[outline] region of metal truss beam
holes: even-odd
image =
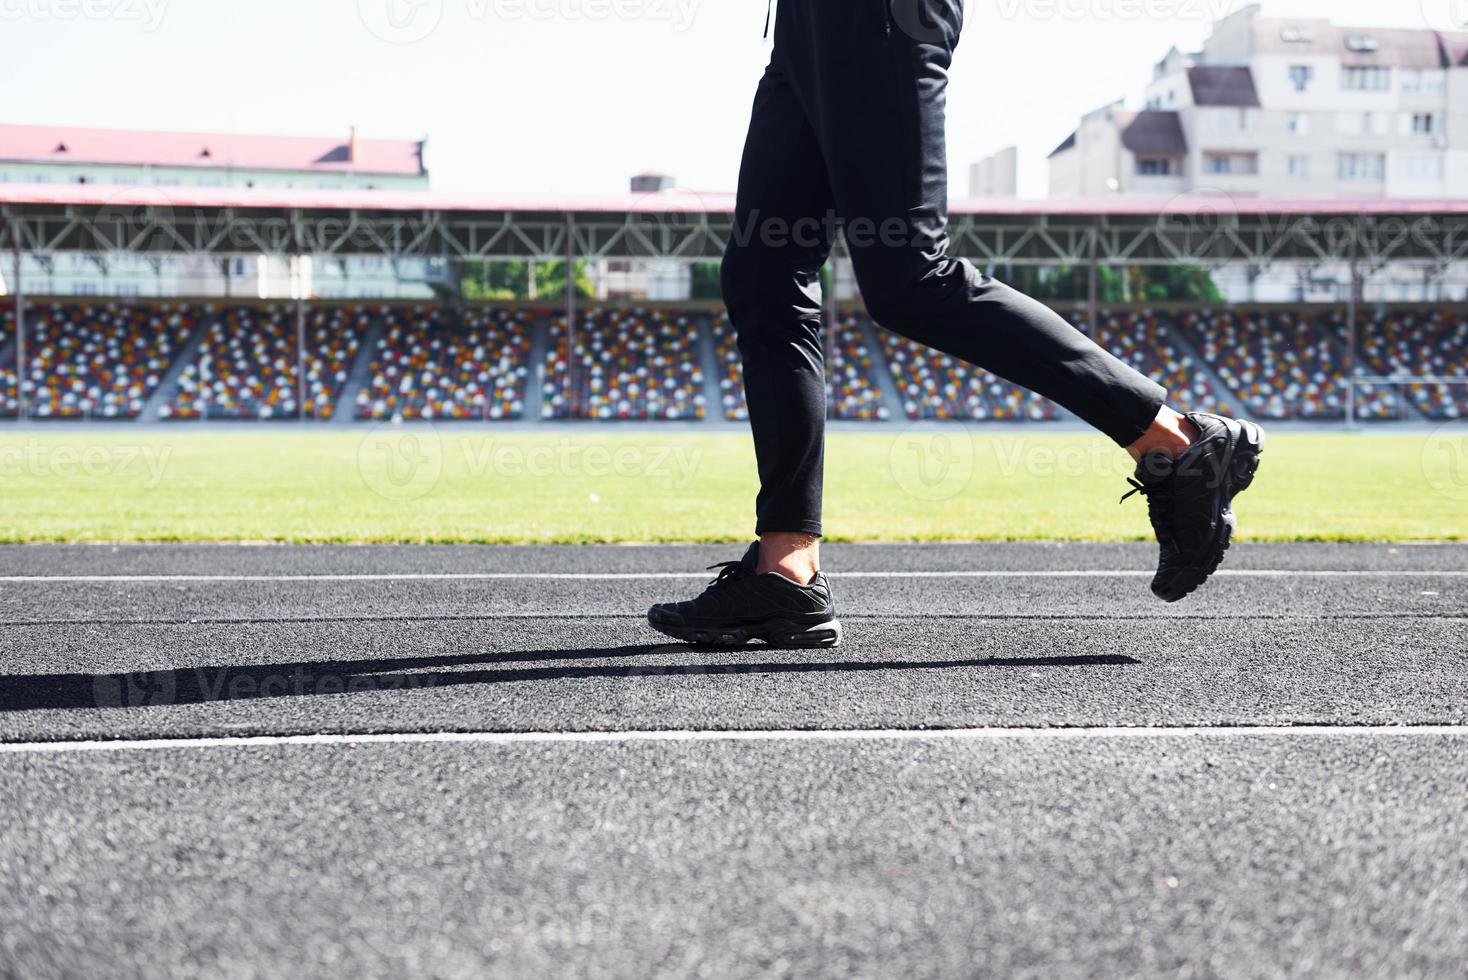
[[[307,254],[335,257],[370,256],[392,260],[432,258],[453,261],[562,260],[570,233],[572,251],[583,259],[717,261],[733,229],[727,213],[379,212],[360,210],[180,209],[160,203],[115,207],[7,205],[0,233],[7,245],[18,238],[24,251],[41,259],[67,252],[199,256],[291,253],[298,245]],[[1468,259],[1468,217],[1444,214],[1387,216],[1242,214],[1196,211],[1116,216],[1032,214],[957,217],[950,228],[952,251],[983,266],[1135,266],[1247,264],[1260,270],[1281,262],[1321,264],[1350,262],[1354,242],[1362,266],[1371,271],[1391,262],[1420,262],[1438,271]]]

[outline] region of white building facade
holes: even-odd
[[[1468,195],[1468,33],[1344,27],[1323,19],[1265,19],[1256,3],[1220,21],[1199,52],[1186,54],[1174,49],[1156,66],[1137,110],[1117,102],[1090,113],[1050,158],[1051,197],[1214,195],[1227,198],[1366,198],[1441,199]],[[1223,270],[1218,281],[1232,297],[1254,300],[1310,300],[1340,289],[1342,270]],[[1457,269],[1445,277],[1417,269],[1395,267],[1376,276],[1367,289],[1381,300],[1432,300],[1461,297],[1468,275]]]
[[[36,185],[75,184],[129,188],[129,200],[136,199],[136,188],[153,188],[164,202],[170,187],[217,187],[383,191],[428,190],[430,182],[423,141],[359,139],[354,130],[345,138],[146,132],[61,127],[0,125],[0,183]],[[24,256],[20,275],[27,294],[49,296],[184,297],[256,299],[289,298],[429,298],[435,272],[425,261],[393,262],[385,258],[361,257],[320,261],[254,254],[203,258],[129,253],[98,255],[76,253],[47,258]],[[10,293],[14,272],[10,261],[0,262],[0,293]]]

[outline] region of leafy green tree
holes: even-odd
[[[464,297],[469,300],[549,300],[565,299],[565,263],[561,261],[542,262],[533,264],[516,260],[497,260],[469,264],[460,282]],[[596,294],[586,263],[578,261],[575,266],[576,291],[578,298],[591,299]]]

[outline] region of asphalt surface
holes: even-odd
[[[1171,607],[1149,597],[1146,546],[830,546],[826,551],[849,641],[837,651],[697,651],[666,644],[640,621],[648,603],[698,590],[707,565],[739,549],[700,547],[450,548],[157,546],[0,548],[0,976],[487,976],[1463,976],[1468,950],[1468,546],[1239,546],[1204,593]]]

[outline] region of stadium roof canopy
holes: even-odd
[[[429,192],[0,184],[0,244],[42,256],[63,252],[216,255],[303,253],[474,261],[494,259],[631,258],[695,261],[717,259],[733,229],[733,195],[676,191],[642,195],[516,197],[436,194]],[[1357,259],[1368,264],[1407,260],[1443,266],[1468,258],[1468,199],[1258,199],[1217,195],[1167,198],[1116,197],[1067,200],[973,199],[951,204],[953,251],[984,265],[1148,265],[1245,263],[1261,268],[1278,261],[1321,263]]]
[[[74,127],[0,124],[0,160],[28,163],[133,167],[193,168],[224,171],[260,171],[407,176],[424,176],[423,142],[358,138],[354,132],[346,138],[136,131]]]

